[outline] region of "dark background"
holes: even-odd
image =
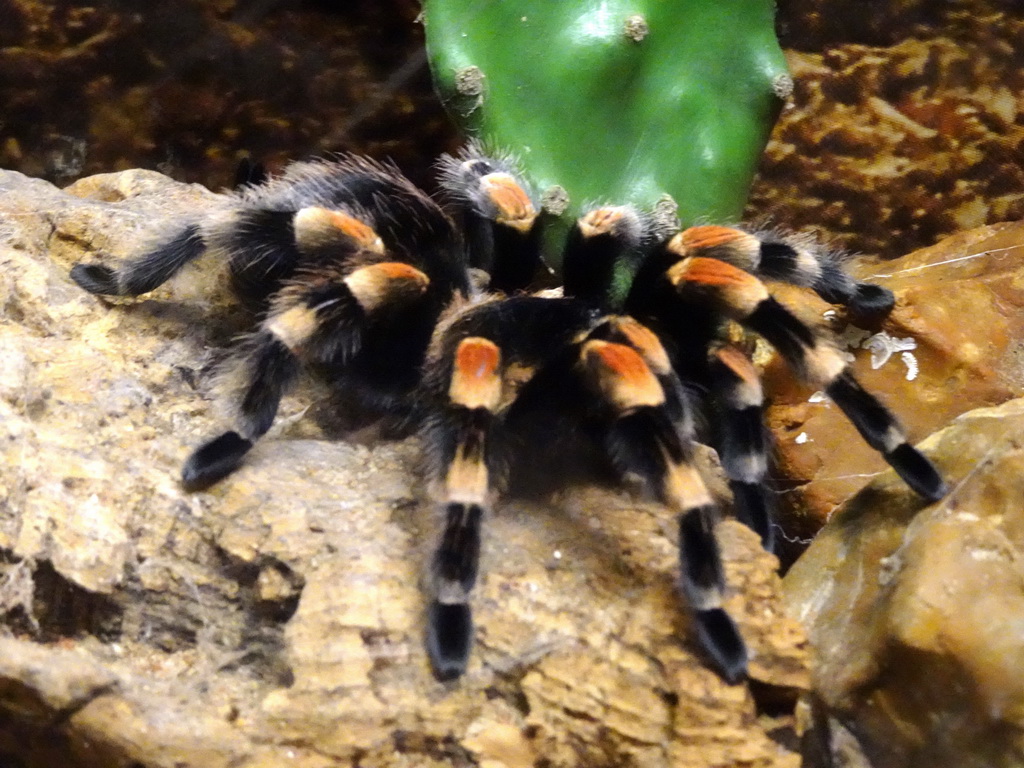
[[[0,0],[0,166],[63,184],[84,175],[136,167],[156,169],[182,181],[199,182],[215,189],[230,186],[241,158],[252,155],[274,172],[290,160],[342,150],[392,158],[417,183],[431,187],[433,158],[458,147],[460,139],[434,96],[425,62],[417,0],[166,0],[157,4],[112,0],[94,3]],[[845,247],[891,257],[933,242],[946,234],[981,224],[1024,218],[1024,4],[1003,0],[779,0],[777,26],[797,87],[766,152],[746,216],[795,229],[811,229]]]

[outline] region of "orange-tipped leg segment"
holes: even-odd
[[[421,297],[426,291],[430,281],[423,272],[408,264],[401,262],[383,262],[358,268],[345,277],[343,281],[363,311],[368,314],[397,305],[410,303]]]
[[[734,509],[736,517],[760,535],[764,548],[770,552],[774,550],[774,506],[772,493],[767,477],[769,443],[763,415],[764,398],[759,376],[750,359],[736,346],[724,345],[713,350],[709,358],[709,370],[717,413],[715,420],[717,449],[734,497]]]
[[[427,648],[435,675],[442,680],[457,677],[464,672],[471,649],[473,629],[470,599],[478,568],[482,521],[487,508],[491,489],[491,478],[489,437],[496,424],[496,413],[502,393],[502,356],[500,348],[491,340],[481,337],[468,337],[459,341],[452,354],[446,404],[442,406],[434,440],[443,460],[440,467],[442,502],[446,515],[445,526],[433,563],[433,598],[428,609],[427,626]]]
[[[749,271],[757,270],[760,260],[761,242],[757,237],[741,230],[722,226],[705,225],[688,228],[674,236],[667,245],[668,250],[682,258],[691,257],[704,257],[719,260]]]
[[[323,249],[334,248],[342,252],[353,250],[360,250],[383,256],[384,248],[382,240],[373,228],[360,219],[346,212],[313,206],[297,210],[293,220],[293,227],[297,245],[303,252],[308,253]]]
[[[664,390],[639,353],[630,346],[591,340],[581,346],[581,368],[593,391],[605,401],[610,415],[606,430],[606,448],[609,459],[621,476],[639,477],[652,495],[679,513],[679,544],[682,592],[693,611],[695,627],[702,646],[728,681],[739,682],[746,674],[748,652],[736,625],[721,606],[725,586],[724,571],[714,529],[717,518],[716,506],[701,476],[692,463],[692,446],[687,435],[682,433],[665,406]]]
[[[742,324],[765,338],[800,376],[810,383],[822,387],[843,411],[870,445],[881,453],[902,478],[924,498],[934,500],[945,495],[947,487],[930,461],[909,445],[895,417],[876,398],[861,387],[848,369],[848,363],[833,343],[803,322],[773,298],[758,278],[731,265],[712,259],[688,257],[671,266],[666,274],[682,300],[698,302]]]
[[[533,227],[537,214],[532,202],[523,188],[510,173],[495,172],[485,175],[480,180],[480,187],[495,208],[495,222],[526,234]]]

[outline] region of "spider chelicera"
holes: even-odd
[[[237,296],[257,310],[258,324],[233,350],[225,366],[226,395],[236,407],[233,427],[197,447],[181,473],[185,489],[200,490],[228,475],[272,424],[282,395],[304,366],[314,367],[359,408],[421,431],[446,521],[434,554],[427,620],[427,650],[436,677],[449,680],[464,673],[472,646],[471,594],[477,575],[483,523],[495,497],[561,467],[631,480],[678,515],[681,591],[692,613],[699,642],[725,679],[738,682],[746,673],[747,649],[735,624],[721,606],[726,581],[714,530],[719,511],[692,459],[701,412],[710,428],[699,436],[716,447],[733,495],[734,514],[758,533],[767,549],[773,548],[772,497],[767,478],[768,446],[759,376],[743,346],[730,341],[737,326],[765,338],[800,378],[822,389],[915,492],[932,501],[945,495],[946,485],[930,461],[910,445],[890,411],[859,385],[830,336],[802,321],[773,298],[761,278],[803,285],[856,316],[879,319],[894,306],[891,291],[849,278],[834,255],[797,238],[717,226],[696,226],[664,237],[646,214],[627,206],[598,206],[576,220],[564,246],[561,290],[528,293],[541,267],[543,214],[514,160],[473,147],[440,163],[444,208],[410,183],[394,167],[355,157],[292,164],[281,176],[239,188],[221,212],[181,224],[139,257],[116,268],[79,263],[70,274],[87,292],[132,297],[152,290],[208,249],[223,256]]]

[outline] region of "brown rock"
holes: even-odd
[[[843,505],[785,579],[788,606],[807,624],[816,656],[815,695],[819,703],[813,736],[826,753],[852,749],[876,768],[926,766],[930,768],[1019,765],[1024,751],[1024,685],[1020,673],[1024,660],[1020,626],[1024,608],[1024,574],[1019,553],[1024,545],[1024,399],[1015,399],[1001,406],[971,411],[923,443],[953,483],[949,497],[926,508],[888,472]]]
[[[912,441],[919,440],[970,409],[997,404],[1024,393],[1024,231],[1024,224],[1000,224],[967,232],[885,264],[859,265],[854,272],[894,290],[898,305],[879,329],[859,329],[836,315],[829,322],[841,338],[852,344],[854,374],[898,415]],[[826,399],[794,384],[790,372],[774,360],[765,372],[772,403],[767,416],[776,438],[779,470],[785,481],[786,525],[792,537],[812,536],[841,502],[862,487],[871,476],[887,468],[881,457],[863,442],[841,412]],[[811,307],[818,318],[830,308],[801,294],[798,306]]]
[[[675,588],[674,522],[662,507],[598,489],[578,489],[548,503],[508,502],[488,521],[477,600],[478,645],[467,675],[457,684],[438,684],[430,674],[423,649],[423,599],[419,584],[438,525],[417,471],[417,440],[368,446],[329,439],[313,417],[327,403],[320,387],[309,382],[284,401],[278,424],[239,472],[207,493],[186,495],[176,480],[188,448],[223,424],[208,399],[210,347],[222,346],[246,320],[226,301],[209,258],[143,299],[104,302],[79,290],[66,276],[71,263],[84,259],[114,262],[138,250],[171,216],[221,205],[218,197],[144,171],[83,179],[66,193],[15,173],[0,174],[0,297],[0,546],[9,559],[0,588],[5,623],[25,636],[0,648],[0,750],[30,766],[379,766],[595,766],[795,766],[799,760],[792,746],[792,703],[808,682],[803,632],[779,612],[776,560],[761,551],[754,533],[729,520],[720,529],[731,589],[728,605],[753,649],[752,685],[726,686],[696,653]]]
[[[951,4],[898,0],[864,11],[862,3],[845,0],[782,0],[779,5],[779,30],[794,80],[794,96],[784,110],[763,156],[746,218],[768,218],[789,229],[807,229],[822,233],[843,248],[892,258],[934,243],[949,234],[986,224],[1024,219],[1024,171],[1021,164],[1024,130],[1019,41],[1024,33],[1024,5],[997,0],[968,0]]]

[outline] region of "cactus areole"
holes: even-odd
[[[593,203],[630,203],[644,210],[677,208],[678,216],[685,225],[699,220],[736,221],[740,216],[758,160],[791,82],[774,31],[773,0],[424,0],[424,16],[428,53],[436,85],[448,108],[462,127],[489,147],[516,153],[550,211],[571,216]]]

